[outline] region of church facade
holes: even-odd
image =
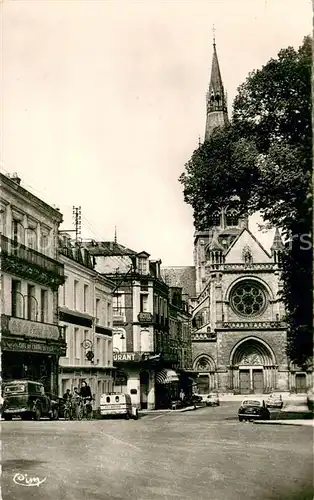
[[[271,250],[267,251],[249,230],[247,218],[240,218],[233,209],[226,207],[221,210],[220,217],[213,218],[211,227],[203,231],[196,231],[194,241],[194,260],[196,279],[196,296],[194,300],[192,345],[193,349],[193,368],[198,374],[198,391],[205,394],[215,389],[222,393],[245,394],[264,394],[274,391],[305,392],[312,382],[312,366],[299,367],[290,362],[286,353],[287,334],[284,319],[285,312],[283,304],[280,300],[281,280],[281,253],[284,247],[278,230],[276,230]],[[226,124],[228,120],[225,94],[220,72],[215,42],[210,83],[207,98],[207,114],[205,136],[205,141],[209,139],[214,128]]]

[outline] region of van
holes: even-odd
[[[101,395],[100,400],[100,413],[102,417],[107,416],[123,416],[127,419],[133,418],[136,419],[138,418],[138,413],[137,409],[133,409],[131,400],[131,396],[129,394],[112,392],[110,393],[106,393]]]

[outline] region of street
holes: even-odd
[[[253,500],[313,500],[313,494],[313,428],[303,427],[257,425],[250,423],[239,423],[237,417],[238,403],[226,402],[215,408],[206,408],[184,413],[153,413],[143,416],[137,421],[114,420],[76,421],[24,421],[2,422],[2,499],[7,500],[28,499],[107,500],[120,500],[130,498],[138,500],[172,499]],[[25,479],[36,478],[43,483],[29,487]]]

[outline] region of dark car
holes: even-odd
[[[242,401],[242,402],[240,407],[238,411],[238,416],[240,423],[241,421],[264,420],[270,420],[270,413],[265,404],[264,400],[261,401],[257,399],[246,399]]]
[[[12,416],[19,416],[24,420],[29,420],[31,419],[38,420],[42,417],[48,417],[52,420],[58,420],[58,398],[46,394],[42,383],[28,380],[15,380],[13,381],[5,382],[3,385],[3,396],[4,400],[3,404],[2,415],[5,420],[12,420]]]
[[[184,402],[185,406],[193,406],[200,405],[202,402],[202,396],[196,394],[192,394],[194,395],[189,396],[184,399]]]

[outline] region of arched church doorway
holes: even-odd
[[[149,374],[147,371],[143,371],[141,372],[140,373],[140,401],[141,409],[147,409],[148,405],[149,382]]]
[[[216,389],[217,389],[217,376],[215,362],[208,354],[204,354],[199,356],[194,362],[194,366],[193,369],[198,372],[197,385],[197,392],[200,394],[207,394]]]
[[[268,393],[276,388],[276,366],[274,354],[269,346],[265,342],[253,337],[250,337],[238,343],[232,351],[230,356],[231,382],[232,389],[237,393],[242,394],[248,394],[252,393],[259,394]]]

